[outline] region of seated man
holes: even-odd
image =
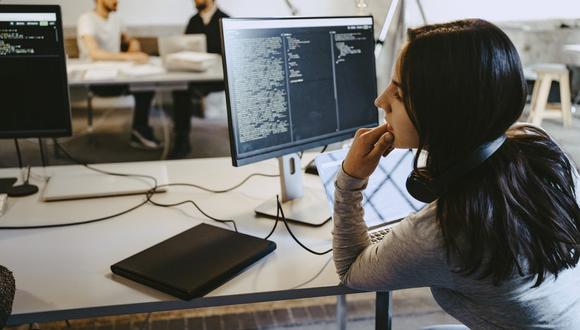
[[[131,61],[143,63],[148,61],[148,55],[142,52],[138,40],[128,36],[119,17],[114,13],[117,9],[118,0],[95,0],[95,9],[82,15],[78,21],[77,40],[81,58],[96,61]],[[154,94],[153,92],[134,92],[135,106],[130,144],[135,147],[147,149],[161,149],[161,144],[154,136],[153,131],[148,122],[151,104]],[[96,95],[105,96],[117,96],[129,93],[129,86],[123,85],[121,86],[107,86],[91,87],[91,91]],[[122,45],[126,46],[126,51],[122,52]]]
[[[192,114],[203,118],[203,113],[202,98],[212,92],[224,90],[224,82],[217,83],[189,84],[189,91],[177,91],[173,93],[174,107],[175,140],[173,149],[169,156],[172,158],[183,158],[191,151],[191,147],[189,139],[191,124],[190,120]],[[218,9],[215,3],[215,0],[195,0],[195,4],[198,12],[190,20],[184,34],[197,34],[202,33],[206,35],[207,43],[207,49],[209,53],[222,54],[220,33],[219,26],[219,19],[230,17]],[[192,108],[192,98],[194,98],[196,107]]]

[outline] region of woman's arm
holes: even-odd
[[[435,219],[435,205],[431,204],[417,214],[411,215],[397,225],[378,244],[371,244],[367,232],[367,227],[363,220],[362,193],[367,181],[351,177],[342,170],[338,174],[336,183],[333,240],[333,250],[336,269],[342,283],[350,287],[372,291],[397,289],[413,287],[434,286],[452,288],[452,283],[446,260],[442,237]]]

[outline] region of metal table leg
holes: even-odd
[[[392,300],[392,295],[390,291],[385,292],[376,292],[376,304],[375,327],[376,330],[390,330],[392,327],[392,314],[391,310]]]
[[[337,325],[337,329],[340,330],[346,330],[347,324],[347,310],[346,295],[338,295],[337,298],[336,311]]]

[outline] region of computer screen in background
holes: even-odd
[[[221,20],[231,151],[234,166],[238,166],[279,156],[283,199],[287,219],[321,225],[330,215],[322,194],[317,198],[304,196],[300,160],[295,153],[351,138],[357,129],[378,125],[378,113],[374,103],[377,91],[374,51],[373,17],[330,17],[324,18],[252,19],[225,19]],[[262,214],[276,215],[276,207],[271,204],[256,211]],[[320,215],[314,215],[314,208],[319,210]]]
[[[60,10],[59,6],[22,6],[0,5],[0,138],[61,137],[71,135],[71,123],[69,97]]]

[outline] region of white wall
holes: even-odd
[[[554,19],[556,18],[569,19],[580,18],[580,0],[418,0],[424,8],[428,23],[435,23],[466,18],[481,18],[495,22]],[[407,19],[414,25],[421,24],[419,18],[416,4],[417,0],[413,0],[408,0],[408,12]]]
[[[470,17],[477,17],[487,19],[495,22],[560,18],[580,18],[580,0],[423,0],[419,0],[423,5],[427,18],[430,23]],[[120,0],[119,12],[129,26],[184,25],[188,19],[195,11],[193,7],[193,0]],[[284,0],[218,0],[218,4],[232,16],[248,16],[252,17],[269,16],[286,16],[290,14]],[[313,16],[350,15],[356,14],[355,0],[291,0],[301,15]],[[4,3],[19,3],[23,4],[46,3],[60,4],[63,9],[64,25],[73,28],[79,15],[93,7],[94,0],[0,0]],[[378,24],[384,18],[389,0],[367,0],[369,10],[374,14]],[[416,0],[407,0],[407,19],[414,25],[421,23],[416,4]]]
[[[118,11],[128,26],[177,25],[185,25],[188,20],[195,12],[192,0],[120,0]],[[218,4],[226,12],[232,16],[242,17],[285,16],[290,15],[290,11],[283,0],[219,0]],[[343,15],[351,15],[355,14],[354,0],[294,0],[293,2],[300,15],[316,16]],[[94,5],[94,0],[0,0],[4,4],[58,4],[62,7],[64,26],[69,27],[75,27],[77,19],[82,13],[92,9]]]

